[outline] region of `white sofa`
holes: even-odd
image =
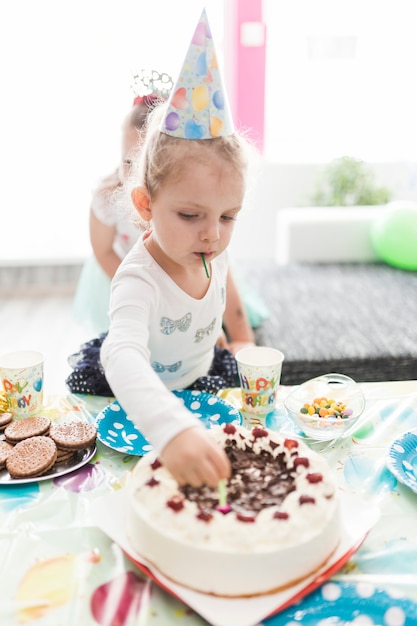
[[[378,260],[371,244],[370,234],[372,223],[386,206],[323,207],[297,207],[278,209],[276,220],[276,235],[275,258],[278,265],[285,265],[296,262],[328,263],[351,262],[374,262]]]

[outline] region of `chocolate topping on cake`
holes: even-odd
[[[290,492],[295,491],[295,479],[297,474],[295,462],[296,458],[288,466],[285,453],[281,452],[275,457],[268,450],[263,450],[258,454],[251,448],[247,446],[244,450],[238,447],[237,443],[231,432],[226,442],[225,451],[231,463],[232,469],[232,474],[227,484],[227,501],[230,506],[230,510],[240,514],[239,519],[247,521],[264,508],[280,505]],[[180,486],[181,491],[187,499],[196,503],[199,509],[204,510],[214,509],[218,504],[218,490],[205,485],[199,488],[195,488],[189,485]],[[268,436],[268,432],[260,428],[256,428],[251,432],[255,440],[260,437]],[[271,446],[272,450],[277,446]],[[298,446],[288,446],[292,448]]]

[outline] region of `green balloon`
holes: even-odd
[[[379,218],[374,221],[371,228],[371,239],[372,245],[376,254],[380,259],[388,264],[401,269],[412,270],[417,270],[417,206],[412,208],[403,208],[399,207],[385,209]]]

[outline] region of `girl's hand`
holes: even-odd
[[[215,488],[219,481],[229,477],[231,469],[229,461],[224,451],[215,440],[211,438],[205,430],[199,426],[186,429],[173,438],[164,448],[160,456],[161,460],[180,485],[189,484],[195,487],[199,487],[206,484]]]
[[[256,345],[254,341],[247,341],[249,340],[239,341],[237,340],[228,342],[224,331],[220,336],[216,343],[216,346],[221,349],[226,349],[230,351],[234,356],[240,350],[248,347],[252,347]]]
[[[216,343],[216,346],[220,349],[228,349],[228,343],[226,335],[223,330],[222,332],[218,339]]]

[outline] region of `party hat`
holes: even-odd
[[[219,69],[214,45],[205,9],[202,13],[194,33],[177,82],[173,88],[169,99],[166,112],[160,128],[161,132],[173,136],[186,139],[206,139],[233,134],[234,128],[227,97]]]

